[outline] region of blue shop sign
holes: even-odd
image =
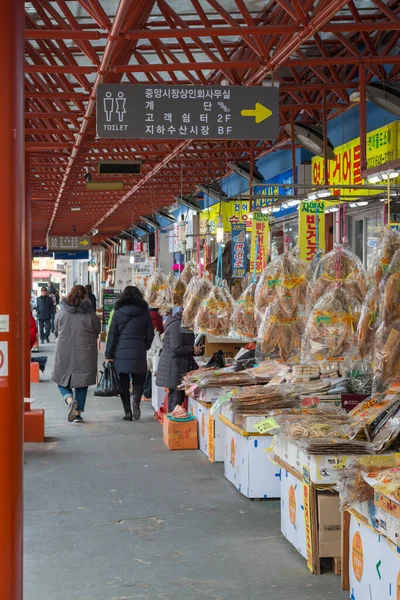
[[[257,197],[253,200],[252,209],[255,210],[270,206],[274,201],[270,198],[265,198],[272,196],[287,196],[289,201],[294,194],[294,188],[281,187],[279,184],[293,184],[293,173],[291,168],[281,173],[266,181],[263,186],[253,186],[253,194]],[[297,206],[291,206],[280,210],[273,213],[273,217],[277,218],[297,213]]]

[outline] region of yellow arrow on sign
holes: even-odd
[[[255,121],[257,124],[260,123],[271,116],[272,112],[266,107],[259,103],[255,103],[255,109],[245,109],[241,110],[241,115],[247,117],[255,117]]]
[[[90,243],[86,240],[84,240],[80,242],[80,245],[82,245],[86,246]]]

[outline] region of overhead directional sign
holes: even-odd
[[[97,96],[97,134],[99,138],[144,139],[263,139],[272,140],[278,137],[279,127],[279,91],[278,87],[204,86],[183,85],[111,84],[103,84],[98,87]]]
[[[57,236],[49,235],[47,241],[47,249],[50,251],[60,252],[81,251],[89,251],[92,247],[92,241],[90,236]]]

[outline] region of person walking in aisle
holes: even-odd
[[[168,318],[165,328],[164,343],[163,350],[160,357],[157,371],[156,382],[156,386],[168,388],[168,410],[171,414],[177,405],[182,405],[185,398],[185,391],[177,389],[181,382],[182,376],[192,369],[193,360],[193,356],[201,354],[202,349],[199,347],[194,347],[195,338],[193,333],[186,333],[181,330],[182,309],[176,314]]]
[[[55,305],[52,299],[48,294],[46,287],[41,287],[41,295],[37,298],[36,309],[39,325],[40,339],[42,343],[46,342],[50,342],[51,319],[55,310]]]
[[[158,308],[150,308],[150,314],[152,322],[155,332],[158,332],[161,336],[164,332],[163,320]],[[143,392],[143,399],[147,401],[151,400],[152,394],[152,374],[150,370],[148,370],[146,375],[144,387]]]
[[[92,287],[90,284],[88,284],[85,286],[88,298],[92,305],[94,312],[96,312],[97,306],[97,300],[95,295],[93,294]]]
[[[101,330],[100,321],[94,312],[91,304],[87,297],[85,287],[78,285],[72,288],[65,301],[61,304],[61,308],[55,318],[55,332],[57,336],[56,351],[52,379],[58,386],[60,392],[68,407],[68,422],[83,422],[81,413],[84,412],[88,387],[95,384],[97,379],[98,357],[97,339]]]
[[[140,404],[147,368],[147,352],[150,348],[154,337],[154,330],[148,307],[139,289],[134,286],[127,286],[115,303],[114,312],[109,329],[105,356],[107,361],[113,361],[121,383],[122,391],[121,398],[125,414],[124,420],[139,420],[141,415]],[[130,403],[130,377],[132,378],[133,396],[132,409]]]

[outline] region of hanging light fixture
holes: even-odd
[[[216,239],[217,243],[223,243],[224,241],[224,227],[223,223],[222,216],[221,213],[218,218],[218,220],[216,228]]]

